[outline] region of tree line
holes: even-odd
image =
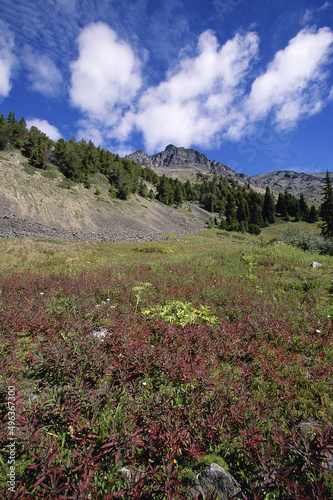
[[[198,172],[195,182],[186,181],[182,182],[164,175],[159,176],[150,167],[144,167],[137,163],[94,145],[92,141],[87,142],[83,139],[77,142],[73,136],[68,142],[62,138],[55,142],[33,125],[28,132],[24,117],[17,121],[14,111],[10,111],[8,117],[0,116],[0,151],[10,146],[20,148],[35,168],[46,169],[49,163],[54,163],[67,178],[77,183],[83,183],[86,188],[91,188],[91,177],[98,172],[106,176],[110,185],[109,190],[110,196],[125,200],[134,192],[146,198],[153,198],[164,204],[172,206],[180,206],[185,202],[199,203],[204,209],[216,215],[210,222],[210,226],[216,225],[225,230],[259,234],[262,228],[275,222],[276,217],[280,216],[287,220],[317,222],[320,214],[325,220],[333,216],[330,201],[325,199],[319,213],[314,205],[309,206],[303,194],[297,198],[286,190],[284,193],[280,192],[276,202],[268,186],[264,194],[254,191],[249,184],[241,185],[236,180],[216,174],[206,175]],[[325,228],[325,235],[331,235],[330,229]]]

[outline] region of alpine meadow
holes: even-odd
[[[1,167],[4,187],[15,157],[21,162],[14,171],[24,179],[43,175],[43,185],[53,186],[69,196],[78,184],[94,197],[107,196],[111,203],[127,205],[136,197],[152,207],[154,203],[189,218],[199,205],[207,220],[187,234],[164,234],[159,238],[142,241],[134,237],[124,241],[85,241],[80,238],[34,237],[20,233],[0,238],[1,422],[0,426],[1,498],[6,499],[221,499],[235,498],[253,500],[304,499],[329,500],[333,495],[333,360],[332,187],[329,173],[323,182],[322,198],[310,206],[303,194],[279,193],[209,170],[184,181],[156,173],[154,169],[95,147],[92,142],[52,141],[34,126],[28,131],[23,118],[18,122],[13,111],[7,118],[0,117]],[[1,231],[14,224],[19,215],[3,215]],[[17,198],[23,206],[24,192],[17,188]]]

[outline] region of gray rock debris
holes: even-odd
[[[209,497],[218,500],[230,500],[236,497],[241,491],[241,488],[235,479],[227,471],[217,464],[213,463],[205,468],[202,472],[197,475],[198,484],[191,488],[191,493],[195,499],[204,498],[209,494]]]
[[[93,337],[102,342],[104,342],[107,336],[110,335],[110,334],[106,328],[99,326],[94,326],[92,330],[92,333]]]

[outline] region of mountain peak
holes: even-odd
[[[126,156],[126,158],[152,168],[159,168],[163,167],[167,168],[171,167],[175,169],[183,167],[193,167],[196,171],[200,170],[207,174],[212,170],[226,177],[244,180],[244,175],[238,174],[236,172],[219,162],[209,160],[204,154],[190,148],[178,147],[172,144],[170,144],[165,147],[164,151],[151,156],[149,156],[141,150]]]

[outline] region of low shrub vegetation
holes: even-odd
[[[1,242],[3,253],[8,258],[0,275],[1,405],[0,434],[1,498],[173,499],[188,498],[188,487],[206,464],[217,463],[226,468],[240,484],[244,499],[328,499],[333,497],[332,463],[333,443],[333,330],[332,257],[313,254],[281,243],[263,244],[253,237],[234,240],[208,230],[202,237],[151,244],[155,251],[145,257],[136,248],[147,248],[147,244],[32,242]],[[9,492],[7,483],[9,430],[8,387],[16,387],[15,493]],[[311,262],[316,259],[323,263],[319,269],[311,268]],[[172,251],[162,254],[157,247]]]
[[[306,251],[309,251],[314,253],[323,254],[333,255],[333,240],[330,238],[326,238],[322,235],[307,231],[303,231],[298,227],[289,226],[283,233],[283,240],[287,243],[298,247]]]

